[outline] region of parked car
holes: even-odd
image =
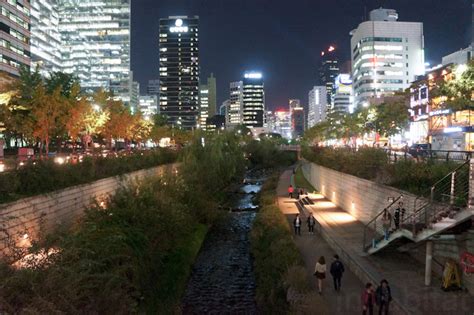
[[[428,155],[431,148],[430,144],[426,143],[417,143],[419,144],[415,144],[411,145],[408,151],[408,153],[414,157],[415,158],[422,157],[422,158],[427,156]]]

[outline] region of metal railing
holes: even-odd
[[[455,161],[462,162],[470,159],[473,155],[473,151],[464,151],[442,150],[421,150],[415,151],[403,149],[399,150],[390,149],[386,151],[390,162],[396,162],[401,160],[430,161],[435,161],[444,162]]]
[[[418,197],[414,200],[414,212],[402,220],[402,226],[407,226],[411,227],[414,236],[422,230],[429,227],[440,219],[440,214],[448,215],[457,209],[463,208],[467,206],[469,194],[469,185],[470,163],[466,161],[434,184],[422,196]]]
[[[380,222],[383,215],[386,210],[390,214],[393,219],[394,215],[394,210],[397,202],[403,198],[403,195],[400,195],[391,202],[388,206],[384,207],[382,211],[378,213],[375,217],[364,226],[363,243],[363,251],[365,251],[369,248],[374,245],[374,242],[377,242],[384,237],[384,231],[382,222]]]

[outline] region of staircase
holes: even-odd
[[[393,222],[394,212],[403,196],[397,197],[391,204],[386,207],[369,222],[364,226],[363,251],[369,254],[373,254],[389,246],[409,242],[420,242],[442,233],[470,219],[474,216],[474,209],[468,207],[469,187],[469,162],[468,160],[433,185],[423,196],[416,199],[411,210],[407,208],[405,215],[400,217],[400,229],[394,230]],[[385,209],[392,215],[392,225],[387,239],[385,238],[382,224],[382,220]]]

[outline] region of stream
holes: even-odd
[[[249,233],[256,215],[257,206],[254,204],[253,197],[261,189],[264,173],[248,172],[243,184],[230,197],[230,206],[232,211],[220,221],[216,223],[208,234],[194,265],[182,302],[182,314],[255,314],[257,310],[255,300],[255,281],[250,250],[250,238]]]

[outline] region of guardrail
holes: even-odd
[[[426,160],[443,162],[456,161],[462,162],[470,159],[474,156],[472,151],[465,151],[443,150],[420,150],[416,151],[404,150],[395,150],[391,149],[386,151],[390,161],[395,162],[402,160],[407,160],[426,161]]]

